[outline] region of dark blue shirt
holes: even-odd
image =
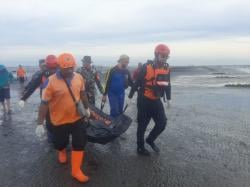
[[[128,86],[132,86],[133,84],[133,82],[131,78],[130,72],[126,69],[121,69],[117,66],[114,66],[116,67],[111,68],[108,72],[106,76],[106,84],[104,94],[105,95],[110,92],[116,94],[121,94],[125,93],[125,90]]]

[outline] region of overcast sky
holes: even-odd
[[[97,64],[111,65],[115,64],[119,55],[123,53],[128,54],[131,58],[131,64],[135,64],[139,61],[143,62],[150,58],[153,58],[153,50],[156,44],[161,43],[167,44],[171,50],[171,57],[168,62],[173,65],[236,64],[250,64],[250,0],[209,0],[211,1],[194,0],[99,0],[0,0],[0,63],[10,66],[21,63],[25,65],[36,65],[39,58],[43,58],[48,54],[54,54],[58,55],[62,52],[72,52],[76,57],[80,65],[80,60],[83,55],[92,55],[93,61]]]

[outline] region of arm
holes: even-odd
[[[82,103],[83,103],[85,109],[88,109],[89,108],[89,104],[87,96],[85,91],[81,91],[80,95]]]
[[[41,104],[40,104],[38,116],[38,124],[43,124],[43,123],[45,119],[49,109],[49,105],[48,105],[51,99],[52,99],[53,91],[53,90],[50,83],[49,78],[47,81],[46,79],[46,84],[42,94]]]
[[[101,94],[105,94],[104,93],[103,87],[101,83],[100,78],[97,72],[95,74],[95,81],[98,88]]]
[[[48,112],[49,106],[48,108],[48,103],[43,101],[42,101],[39,108],[38,117],[38,124],[40,125],[44,123],[46,116]]]
[[[144,65],[142,69],[139,73],[137,78],[131,89],[128,97],[131,98],[132,98],[135,92],[136,90],[137,92],[138,88],[142,86],[144,81],[144,79],[146,72],[146,65]]]
[[[135,82],[138,72],[137,69],[133,72],[132,77],[132,78]]]
[[[46,115],[48,111],[48,103],[43,103],[43,102],[40,104],[38,116],[37,125],[35,132],[37,136],[41,138],[45,133],[44,120],[45,122]]]
[[[89,118],[91,114],[89,108],[89,104],[86,92],[85,91],[85,83],[81,84],[83,85],[80,93],[80,98],[85,109],[85,115],[88,119]],[[84,80],[83,81],[84,83]]]
[[[128,85],[131,87],[133,87],[134,83],[131,76],[130,72],[128,70]]]
[[[106,96],[108,92],[111,79],[112,75],[113,69],[112,67],[106,74],[105,79],[105,86],[103,95]]]
[[[171,100],[171,86],[170,77],[170,73],[171,73],[169,69],[169,71],[168,78],[169,84],[166,89],[165,92],[167,100]]]
[[[43,72],[39,71],[37,72],[33,75],[31,80],[27,85],[25,88],[25,89],[21,98],[21,100],[25,101],[33,94],[36,89],[40,86],[42,77],[42,73]]]
[[[166,96],[167,100],[171,100],[171,85],[169,83],[169,85],[166,89]]]
[[[49,84],[49,80],[47,80],[48,84],[46,84],[46,88],[44,90],[42,94],[42,100],[39,108],[38,117],[38,121],[37,119],[38,124],[35,132],[37,136],[41,138],[45,133],[44,124],[45,119],[47,114],[49,110],[49,106],[48,106],[50,99],[51,101],[53,90],[50,85],[52,84]]]

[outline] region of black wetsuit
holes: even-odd
[[[145,78],[147,71],[147,65],[153,62],[149,62],[149,63],[144,64],[142,69],[139,74],[129,94],[129,98],[132,98],[135,92],[138,91],[137,105],[138,111],[137,118],[138,122],[137,137],[137,143],[138,147],[144,147],[144,135],[147,127],[152,117],[153,121],[154,119],[155,125],[153,129],[150,133],[147,139],[150,142],[154,142],[158,136],[162,133],[166,126],[167,122],[167,118],[164,109],[163,104],[160,98],[156,99],[151,99],[145,96],[144,94]],[[171,94],[170,73],[169,75],[169,85],[165,90],[165,92],[164,93],[169,101],[171,98]]]
[[[45,72],[39,71],[37,71],[32,77],[31,81],[26,85],[22,95],[21,100],[25,101],[33,94],[35,90],[41,86],[43,77],[45,74]],[[41,89],[40,91],[40,96],[41,94]]]
[[[48,78],[51,74],[48,70],[43,71],[39,70],[40,71],[35,72],[35,74],[33,74],[31,81],[26,85],[22,96],[21,99],[21,100],[25,101],[33,94],[36,89],[40,87],[40,96],[41,98],[43,81]],[[46,125],[48,132],[48,141],[51,142],[53,138],[52,133],[51,134],[52,129],[50,117],[49,112],[48,112],[46,116]]]

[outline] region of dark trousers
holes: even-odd
[[[166,126],[167,122],[167,118],[164,109],[163,105],[160,99],[154,100],[149,99],[143,96],[138,96],[137,105],[138,109],[137,120],[138,118],[137,138],[137,143],[138,147],[143,147],[144,145],[144,137],[146,129],[152,117],[153,121],[154,119],[155,124],[154,128],[153,128],[148,137],[148,141],[153,142],[157,139],[158,136],[162,133]]]
[[[53,141],[55,149],[60,150],[62,150],[66,148],[69,142],[69,137],[71,134],[72,138],[72,146],[73,150],[78,151],[83,151],[87,142],[86,129],[86,124],[84,124],[83,120],[79,120],[73,123],[56,126],[53,125],[52,129],[53,135]]]

